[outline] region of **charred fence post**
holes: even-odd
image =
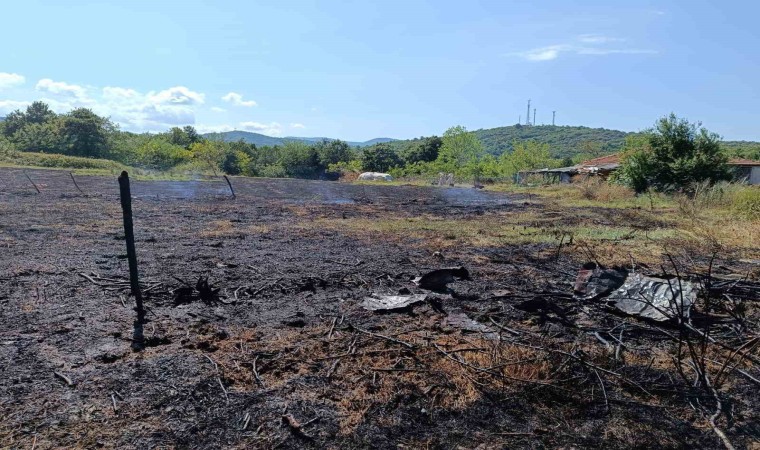
[[[24,174],[29,181],[33,186],[39,195],[41,192],[37,185],[33,182],[31,178],[26,171],[23,171]]]
[[[73,172],[69,172],[70,176],[73,182],[73,183],[79,192],[83,194],[84,193],[80,187],[79,186],[74,177]]]
[[[138,271],[133,226],[130,185],[127,171],[123,171],[118,179],[120,188],[120,197],[123,214],[123,220],[130,276],[130,281],[131,291],[135,298],[136,304],[137,319],[135,323],[135,329],[133,341],[133,348],[137,350],[142,348],[143,342],[142,324],[144,323],[145,315],[139,283]]]
[[[227,183],[231,192],[232,198],[235,199],[236,197],[234,190],[229,179],[225,174],[224,176],[223,176]]]

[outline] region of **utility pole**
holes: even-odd
[[[533,124],[535,127],[536,123],[536,110],[534,107],[533,114]]]
[[[555,121],[556,111],[552,111],[553,115],[552,116],[552,126],[555,126]]]
[[[530,104],[531,100],[529,98],[528,102],[527,111],[526,121],[526,125],[530,125]]]

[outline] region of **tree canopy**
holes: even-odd
[[[721,137],[702,127],[700,123],[692,123],[671,113],[657,121],[654,127],[639,136],[627,138],[619,179],[638,191],[643,191],[650,188],[663,191],[687,188],[691,184],[697,182],[713,182],[730,179],[730,173],[727,166],[727,156],[721,151]]]

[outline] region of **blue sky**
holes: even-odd
[[[551,123],[551,110],[557,110],[557,125],[579,125],[635,131],[651,126],[657,118],[672,111],[730,139],[760,140],[760,26],[760,2],[744,1],[511,1],[386,1],[364,2],[312,1],[58,1],[27,0],[3,2],[0,20],[0,115],[42,98],[59,112],[83,105],[110,117],[128,131],[156,131],[190,123],[202,131],[240,129],[278,136],[329,136],[352,141],[378,137],[405,138],[442,133],[447,127],[459,124],[474,129],[514,124],[525,111],[528,98],[537,109],[537,123]]]

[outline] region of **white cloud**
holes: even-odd
[[[12,87],[19,86],[25,83],[25,77],[16,73],[12,73],[0,72],[0,89],[10,88]]]
[[[109,100],[135,99],[141,98],[141,94],[135,90],[130,88],[114,87],[108,86],[103,88],[103,95],[104,99]]]
[[[592,34],[586,34],[578,36],[578,41],[583,43],[590,44],[601,44],[613,42],[621,42],[625,41],[624,39],[611,37],[602,35]]]
[[[258,106],[256,102],[252,100],[244,101],[241,94],[240,94],[234,92],[230,92],[221,98],[223,101],[231,103],[237,106],[251,107]]]
[[[302,129],[306,128],[303,124],[299,123],[291,123],[290,126],[291,128],[298,129]]]
[[[0,103],[0,113],[9,113],[16,110],[25,108],[33,102],[29,101],[4,100],[3,100]]]
[[[586,34],[580,36],[570,43],[552,45],[528,50],[521,52],[511,53],[510,56],[516,56],[529,61],[537,62],[554,60],[561,56],[563,53],[581,55],[593,55],[598,56],[618,54],[657,54],[657,50],[652,50],[632,48],[617,48],[609,47],[607,44],[626,41],[624,39],[592,34]]]
[[[210,108],[212,112],[221,113],[226,112],[226,109],[219,107],[212,107]]]
[[[249,131],[263,134],[273,136],[278,136],[282,134],[282,125],[276,122],[271,122],[267,124],[251,121],[246,122],[241,122],[240,125],[241,129],[245,131]]]
[[[220,125],[198,125],[196,128],[199,133],[219,133],[223,132],[234,131],[235,127],[225,124]]]
[[[522,52],[518,55],[530,61],[546,61],[555,59],[559,56],[560,52],[565,50],[565,46],[559,45],[550,46],[541,48],[534,49],[524,52]]]
[[[86,88],[78,85],[66,83],[67,82],[54,81],[48,78],[46,78],[38,81],[35,87],[36,90],[74,99],[79,103],[88,103],[92,100],[88,97]]]
[[[205,94],[195,92],[183,86],[175,86],[157,93],[151,92],[147,95],[151,103],[158,104],[187,105],[203,104],[205,99]]]

